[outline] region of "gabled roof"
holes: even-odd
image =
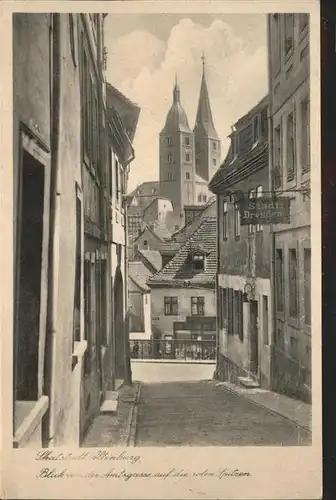
[[[217,224],[216,217],[210,217],[203,220],[202,224],[198,228],[189,238],[186,243],[182,246],[167,265],[158,273],[148,280],[148,286],[154,286],[177,285],[184,286],[207,285],[214,286],[217,267],[216,249],[217,233]],[[195,271],[189,262],[190,256],[194,251],[201,251],[207,254],[205,269],[201,271]]]
[[[137,253],[141,254],[155,270],[157,273],[162,267],[162,258],[160,252],[156,250],[147,250],[139,249],[138,248]]]
[[[194,131],[195,132],[197,128],[202,128],[205,132],[207,136],[213,139],[219,139],[217,132],[214,125],[208,92],[205,75],[204,68],[204,63],[203,65],[203,69],[201,85],[199,97],[198,106],[196,117],[196,121]]]
[[[129,261],[128,266],[128,276],[142,291],[146,293],[150,292],[150,289],[147,283],[148,280],[153,274],[145,265],[142,261]]]
[[[193,220],[172,235],[173,239],[181,242],[186,240],[200,225],[205,218],[210,217],[216,217],[216,199],[211,199],[206,205],[200,206],[201,210]]]
[[[159,243],[163,243],[166,241],[158,235],[154,230],[147,225],[144,228],[134,241],[135,244],[139,238],[147,231],[154,235],[158,242]]]

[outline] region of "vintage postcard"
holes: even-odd
[[[1,6],[2,71],[1,112],[1,223],[3,238],[1,258],[2,304],[1,325],[2,349],[2,498],[193,499],[291,499],[322,498],[321,413],[320,21],[318,1],[158,1],[68,2],[3,2]]]

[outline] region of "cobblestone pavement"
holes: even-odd
[[[143,384],[138,412],[138,422],[135,446],[176,446],[180,445],[193,446],[293,446],[312,444],[310,433],[300,428],[281,416],[274,414],[243,397],[217,386],[215,381],[202,381],[196,382],[172,382]]]
[[[123,386],[119,392],[119,401],[117,415],[105,414],[101,414],[96,417],[89,428],[83,441],[80,447],[99,447],[122,446],[126,446],[131,429],[130,430],[131,423],[130,421],[131,411],[134,405],[139,383],[136,383],[131,386]]]

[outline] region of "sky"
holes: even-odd
[[[134,144],[136,159],[132,162],[129,180],[129,191],[144,181],[157,180],[159,176],[159,134],[163,127],[167,113],[172,103],[174,82],[176,73],[180,89],[181,103],[187,113],[190,127],[194,128],[202,71],[202,53],[204,52],[206,77],[215,126],[222,142],[222,161],[226,155],[229,144],[228,136],[231,130],[231,125],[252,108],[267,92],[267,67],[266,16],[261,14],[246,15],[230,14],[217,15],[185,14],[109,14],[105,21],[105,44],[108,50],[107,69],[107,80],[141,108]]]

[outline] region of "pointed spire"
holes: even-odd
[[[205,57],[203,51],[201,61],[202,59],[202,77],[196,119],[195,128],[202,126],[208,136],[214,139],[218,139],[218,135],[216,131],[214,126],[210,103],[207,86],[205,75]]]
[[[180,101],[180,90],[177,79],[177,71],[175,74],[175,84],[173,92],[173,97],[174,103],[179,103]]]

